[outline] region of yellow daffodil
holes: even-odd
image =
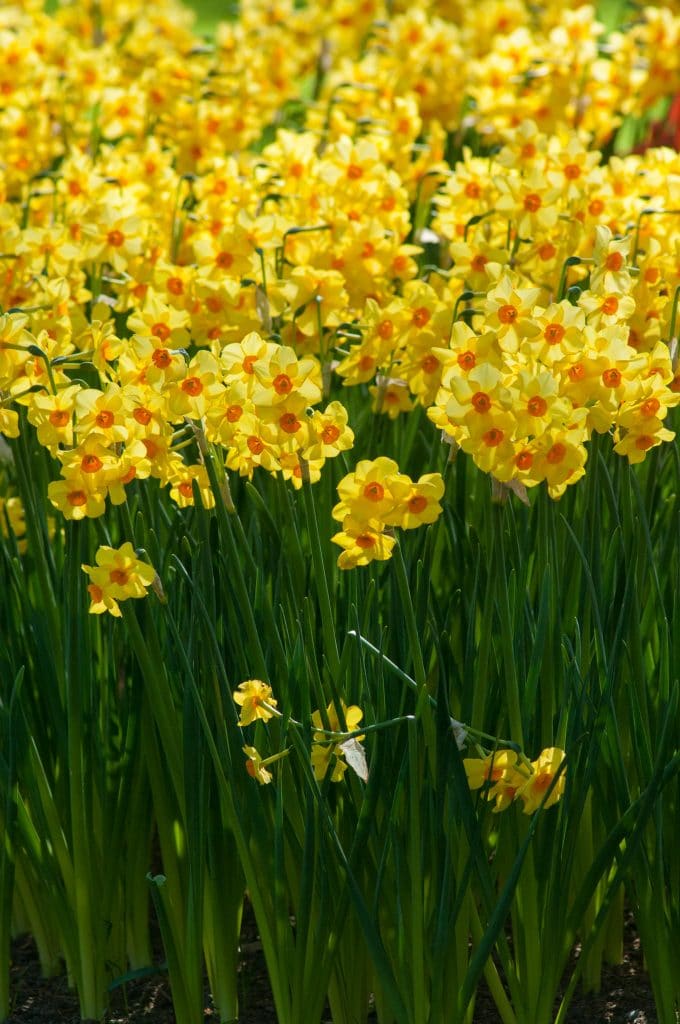
[[[277,714],[275,710],[277,702],[272,695],[272,689],[268,684],[256,679],[243,681],[233,695],[234,702],[241,707],[239,722],[240,726],[246,726],[257,720],[267,721]]]
[[[348,707],[341,701],[343,724],[335,704],[331,702],[326,709],[325,720],[328,724],[324,725],[324,718],[318,710],[312,714],[312,723],[316,730],[313,734],[313,741],[311,755],[312,766],[317,780],[323,780],[332,764],[331,782],[341,781],[348,766],[345,760],[341,742],[335,741],[325,733],[318,730],[326,729],[339,734],[349,734],[355,731],[363,717],[362,709],[354,705]],[[364,736],[359,736],[356,740],[361,741]]]
[[[265,766],[262,758],[255,747],[251,746],[244,746],[243,751],[246,755],[246,769],[249,775],[256,780],[262,785],[266,785],[272,781],[272,775]]]
[[[518,794],[523,804],[523,810],[525,814],[532,814],[541,803],[553,782],[566,755],[564,751],[558,748],[551,747],[542,751],[536,761],[531,762],[532,773],[520,789]],[[566,781],[566,771],[562,770],[548,797],[543,806],[547,808],[555,804],[563,795]]]
[[[82,569],[90,578],[91,582],[88,587],[91,598],[90,613],[99,614],[108,611],[115,616],[121,616],[118,602],[131,598],[145,598],[149,586],[153,583],[156,573],[152,566],[138,559],[130,542],[126,542],[119,548],[100,546],[95,554],[96,566],[82,565]]]

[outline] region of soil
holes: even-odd
[[[648,977],[645,971],[639,940],[630,914],[626,919],[624,960],[621,965],[604,967],[601,992],[585,994],[577,991],[566,1019],[566,1024],[658,1024]],[[11,977],[13,1006],[8,1024],[80,1024],[77,1001],[64,976],[42,979],[34,942],[24,935],[13,942]],[[130,982],[113,991],[106,1024],[175,1024],[167,974],[160,965],[157,973]],[[246,909],[242,933],[240,975],[241,983],[239,1024],[277,1024],[263,956],[252,914]],[[474,1024],[500,1024],[500,1018],[488,994],[481,986],[477,999]],[[206,990],[204,1020],[217,1024],[218,1019]]]

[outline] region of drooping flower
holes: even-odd
[[[249,775],[258,781],[261,785],[265,785],[272,781],[272,775],[265,766],[265,762],[254,746],[244,746],[243,751],[246,755],[246,769]]]

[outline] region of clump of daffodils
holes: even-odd
[[[566,755],[564,751],[554,746],[543,750],[535,761],[530,761],[513,749],[498,749],[482,758],[465,758],[463,762],[469,786],[473,790],[481,789],[485,799],[494,801],[493,812],[504,811],[514,800],[520,800],[524,814],[533,814],[541,804],[546,808],[555,804],[563,795],[566,781],[566,770],[561,767]]]
[[[680,88],[680,18],[666,8],[645,7],[631,29],[607,37],[591,6],[440,2],[386,6],[373,0],[348,20],[344,0],[297,9],[291,0],[272,12],[253,0],[243,3],[240,22],[219,27],[214,48],[195,46],[190,15],[171,0],[137,13],[116,0],[83,33],[74,4],[47,15],[30,3],[11,5],[0,20],[6,71],[0,77],[0,431],[11,442],[29,430],[55,463],[47,499],[65,519],[99,518],[153,478],[177,507],[216,504],[204,458],[209,449],[230,474],[280,476],[294,488],[319,481],[327,462],[355,448],[349,389],[376,415],[395,420],[422,414],[484,472],[517,490],[543,485],[555,499],[585,474],[592,435],[608,435],[616,452],[635,464],[674,437],[669,414],[680,400],[677,348],[680,155],[664,147],[606,160],[602,152],[621,116],[640,116]],[[396,530],[434,521],[442,483],[428,471],[414,482],[378,452],[358,451],[340,488],[338,543],[344,568],[390,557]],[[285,121],[286,104],[315,67],[319,81],[301,120]],[[273,86],[254,95],[247,85],[257,77]],[[323,36],[329,51],[320,63],[314,40]]]
[[[341,700],[339,709],[332,701],[325,709],[313,711],[311,718],[313,732],[311,752],[311,767],[317,780],[322,781],[327,777],[334,783],[341,782],[349,765],[364,781],[368,778],[365,754],[361,742],[363,735],[357,735],[357,727],[363,717],[363,711],[355,705],[348,706]],[[272,688],[268,683],[258,679],[250,679],[241,683],[233,693],[234,702],[240,707],[239,725],[243,727],[281,717]],[[268,757],[263,757],[253,745],[245,745],[242,750],[246,756],[246,772],[264,786],[274,778],[268,767],[289,755],[290,748],[279,751]],[[289,717],[289,727],[301,729],[301,723]]]
[[[386,457],[373,460],[362,460],[353,472],[345,476],[338,485],[339,500],[332,512],[333,518],[342,524],[342,530],[334,535],[332,541],[343,548],[337,564],[344,569],[367,564],[374,560],[386,560],[391,556],[396,540],[393,532],[394,528],[409,529],[434,522],[442,511],[440,501],[444,492],[444,481],[439,473],[425,474],[415,482],[407,475],[400,472],[395,461]]]

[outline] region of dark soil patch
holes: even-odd
[[[649,977],[644,966],[644,961],[639,939],[632,914],[627,913],[624,926],[624,953],[622,963],[617,965],[603,964],[600,992],[586,992],[578,987],[569,1007],[566,1017],[566,1024],[659,1024]],[[483,982],[478,992],[474,1024],[502,1024],[501,1019]],[[578,956],[577,949],[571,959],[565,981],[569,980]]]
[[[657,1016],[648,977],[645,971],[639,941],[632,918],[628,916],[626,921],[624,961],[621,965],[604,967],[601,992],[587,994],[577,991],[567,1016],[567,1024],[657,1024]],[[64,976],[42,979],[34,942],[26,935],[13,942],[11,976],[14,1008],[7,1024],[80,1024],[77,999]],[[110,1010],[106,1018],[107,1024],[175,1024],[167,974],[160,965],[158,973],[130,982],[112,991]],[[239,1024],[277,1024],[264,960],[252,915],[246,907],[242,936],[240,976],[241,980],[241,1010]],[[478,993],[474,1024],[500,1024],[500,1017],[483,985]],[[206,990],[205,1021],[218,1021]]]

